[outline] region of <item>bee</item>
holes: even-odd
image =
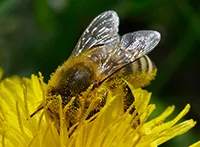
[[[96,103],[96,107],[91,111],[87,117],[88,119],[98,112],[106,103],[108,91],[111,91],[114,96],[116,91],[124,96],[123,104],[124,102],[124,110],[125,112],[134,100],[134,96],[131,92],[129,86],[125,83],[127,82],[131,83],[134,88],[143,87],[149,83],[154,78],[156,69],[153,63],[147,55],[150,51],[156,47],[160,40],[160,32],[150,30],[138,31],[126,34],[122,36],[118,35],[119,17],[115,11],[106,11],[95,18],[86,29],[81,36],[70,57],[52,74],[47,87],[47,103],[51,102],[48,106],[47,112],[51,116],[53,120],[60,120],[58,100],[54,97],[61,96],[63,109],[73,97],[74,99],[70,107],[66,112],[66,117],[67,127],[69,128],[81,120],[92,101],[99,93],[103,97]],[[44,108],[44,106],[40,106],[37,111],[32,114],[31,117],[40,110]],[[87,96],[83,97],[87,90]]]

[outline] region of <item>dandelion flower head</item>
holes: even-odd
[[[12,147],[19,146],[23,147],[27,146],[32,147],[64,146],[73,147],[88,147],[92,146],[99,147],[110,147],[135,146],[139,147],[148,146],[157,146],[179,135],[184,133],[193,127],[197,123],[191,119],[178,123],[177,122],[189,111],[190,107],[189,103],[174,119],[167,122],[165,120],[174,110],[175,106],[170,106],[162,113],[154,119],[147,121],[148,118],[155,108],[155,104],[149,104],[151,93],[141,89],[131,90],[134,92],[135,100],[134,105],[136,109],[132,115],[126,112],[122,112],[122,108],[123,106],[118,97],[111,97],[104,107],[96,115],[93,120],[82,120],[71,136],[69,137],[70,132],[65,129],[64,125],[61,125],[61,131],[59,134],[54,124],[48,116],[43,111],[30,118],[30,114],[35,111],[35,109],[38,105],[43,100],[46,86],[42,79],[42,76],[38,77],[32,74],[31,78],[20,78],[16,76],[4,79],[0,83],[0,141],[2,147]],[[63,115],[62,109],[59,115]],[[198,143],[195,144],[192,147],[198,146]],[[64,124],[64,121],[59,122]],[[139,118],[140,123],[137,122]]]

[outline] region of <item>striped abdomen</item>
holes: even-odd
[[[132,84],[134,88],[143,87],[150,83],[151,80],[153,80],[156,74],[156,70],[157,71],[154,64],[153,63],[147,55],[144,56],[129,64],[122,68],[119,73],[121,77]]]
[[[154,69],[154,65],[153,63],[147,55],[144,56],[131,63],[127,65],[123,68],[122,68],[121,72],[125,75],[137,73],[139,72],[152,73]]]

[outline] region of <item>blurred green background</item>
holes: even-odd
[[[120,18],[120,34],[131,32],[138,30],[149,29],[156,30],[160,32],[162,36],[161,42],[155,50],[149,54],[151,58],[157,66],[158,70],[158,74],[156,80],[151,83],[152,84],[146,88],[153,93],[152,103],[157,103],[157,112],[163,110],[169,105],[175,104],[178,113],[188,102],[192,107],[190,113],[184,118],[193,118],[199,122],[196,127],[184,135],[176,138],[162,145],[162,147],[171,146],[181,147],[186,146],[200,139],[200,96],[199,92],[200,74],[200,51],[199,47],[200,33],[200,0],[103,0],[99,1],[91,0],[11,0],[1,0],[0,5],[0,66],[4,68],[6,77],[15,74],[30,77],[31,73],[37,74],[40,70],[45,77],[45,81],[48,81],[50,74],[62,63],[67,59],[81,34],[93,18],[104,11],[112,9],[116,11]]]

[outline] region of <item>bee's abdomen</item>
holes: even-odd
[[[131,63],[127,65],[122,69],[122,73],[125,75],[133,74],[136,73],[140,72],[149,73],[153,72],[154,66],[153,62],[150,59],[147,55],[144,56]]]
[[[153,63],[149,58],[149,57],[145,55],[146,56],[144,56],[129,64],[122,68],[118,75],[123,79],[130,83],[135,88],[144,87],[150,83],[154,78],[156,74],[156,70],[157,71]]]

